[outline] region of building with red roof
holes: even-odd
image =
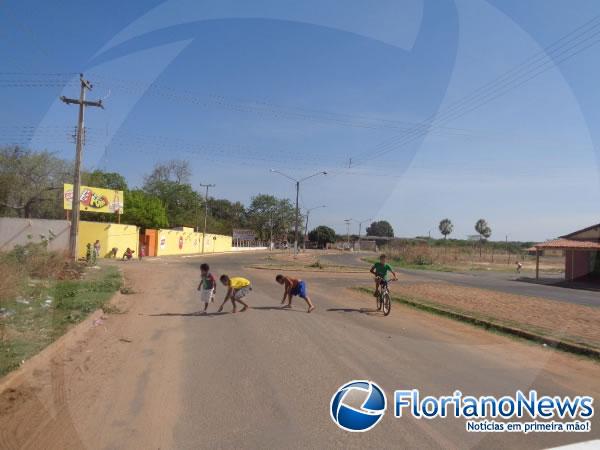
[[[539,279],[539,260],[540,252],[545,250],[556,249],[564,250],[565,254],[565,279],[569,281],[585,279],[589,280],[600,281],[600,223],[599,223],[552,240],[541,243],[534,246],[536,250],[536,279]]]

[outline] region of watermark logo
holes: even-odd
[[[387,405],[386,397],[384,392],[376,383],[366,380],[354,380],[340,387],[332,397],[330,405],[330,414],[333,421],[341,428],[347,431],[354,432],[362,432],[370,430],[381,420],[385,413]]]

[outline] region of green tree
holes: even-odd
[[[143,192],[160,200],[166,209],[169,224],[174,227],[184,226],[189,227],[196,227],[199,223],[199,212],[202,200],[199,194],[192,189],[191,185],[187,184],[182,184],[172,181],[155,182],[150,188],[144,186]]]
[[[160,199],[149,195],[141,190],[137,189],[135,190],[127,191],[124,196],[125,202],[124,209],[124,213],[121,217],[122,223],[133,224],[145,228],[166,228],[169,224],[166,210]]]
[[[482,247],[484,240],[486,240],[492,235],[492,231],[485,219],[479,219],[475,225],[475,229],[480,237],[480,258],[482,255]]]
[[[453,225],[450,219],[446,218],[442,220],[441,220],[438,227],[440,232],[444,237],[445,240],[453,231]]]
[[[316,242],[319,248],[325,248],[328,243],[336,243],[336,235],[335,231],[331,228],[323,225],[321,225],[309,232],[308,237],[309,241]]]
[[[92,187],[96,187],[109,189],[126,191],[128,188],[127,182],[124,176],[115,172],[106,172],[99,170],[95,170],[91,172],[82,172],[82,184]]]
[[[370,226],[366,229],[367,236],[392,237],[394,237],[394,233],[393,229],[391,225],[388,221],[383,220],[377,221],[372,222]]]
[[[143,188],[144,192],[159,199],[166,209],[168,221],[171,226],[177,227],[181,226],[196,227],[200,221],[199,212],[202,201],[201,197],[192,187],[188,182],[190,174],[188,161],[182,161],[174,160],[166,163],[157,164],[150,175],[146,176]]]
[[[209,198],[208,205],[209,214],[207,228],[209,232],[230,235],[234,228],[246,228],[247,224],[246,209],[241,202],[234,202],[224,199],[219,199]],[[200,215],[201,221],[204,216],[204,211],[200,210]]]
[[[289,240],[293,232],[295,221],[295,208],[289,199],[280,199],[268,194],[259,194],[252,198],[252,202],[247,211],[248,226],[256,232],[258,238],[265,241],[269,239],[272,227],[274,239],[284,239]],[[299,236],[303,236],[302,225],[303,219],[300,215],[299,232]]]
[[[57,157],[48,151],[36,152],[16,146],[0,148],[0,214],[7,216],[15,216],[27,218],[59,218],[64,217],[63,202],[63,183],[72,181],[72,166],[64,160]]]

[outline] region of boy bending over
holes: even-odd
[[[242,277],[230,277],[224,274],[220,277],[220,281],[228,288],[226,295],[222,304],[217,312],[221,312],[227,300],[231,300],[233,307],[232,313],[236,313],[236,302],[242,303],[243,307],[240,312],[245,312],[248,308],[248,304],[241,299],[246,296],[252,289],[250,281]]]
[[[290,308],[293,295],[294,296],[298,296],[306,301],[308,308],[307,312],[309,313],[316,308],[315,307],[308,296],[306,290],[306,283],[303,281],[298,279],[286,277],[286,276],[280,274],[276,276],[276,280],[279,284],[284,285],[284,294],[281,303],[283,306],[287,297],[288,303],[283,308]]]

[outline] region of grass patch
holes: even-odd
[[[402,258],[395,257],[397,258],[388,258],[387,264],[388,263],[394,268],[398,267],[399,268],[419,270],[424,270],[444,272],[455,272],[459,269],[435,263],[425,260],[419,260],[415,262],[409,262]],[[373,264],[380,260],[377,258],[363,258],[363,261]]]
[[[116,267],[104,267],[99,270],[86,273],[87,277],[77,280],[45,280],[27,283],[20,291],[20,295],[0,302],[0,354],[0,377],[18,367],[22,361],[32,356],[65,333],[69,327],[85,319],[90,313],[103,306],[122,285],[121,275]]]
[[[317,259],[316,261],[306,267],[312,268],[323,269],[325,268],[325,265],[320,262],[321,261]]]

